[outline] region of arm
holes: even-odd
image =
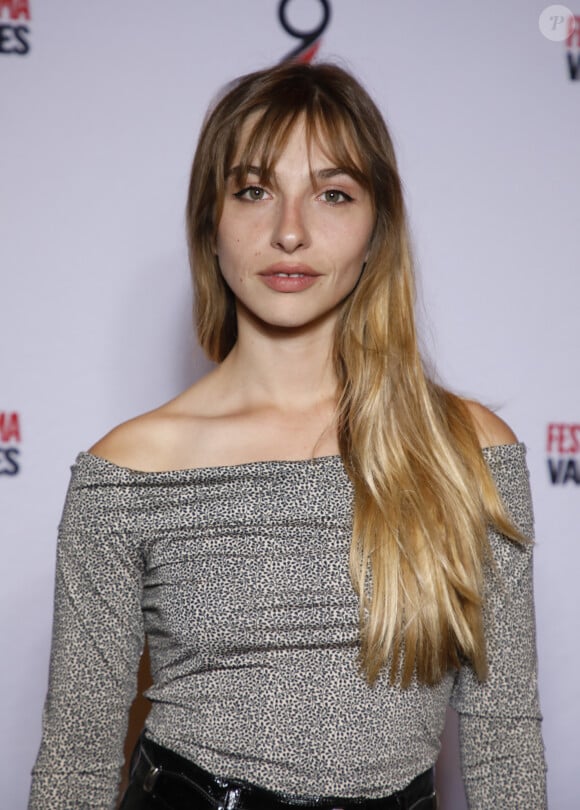
[[[540,725],[541,719],[537,690],[537,671],[533,593],[532,546],[517,544],[490,529],[489,536],[493,559],[486,572],[484,617],[489,661],[489,677],[484,683],[479,682],[470,667],[462,667],[457,677],[451,702],[459,714],[462,769],[469,806],[478,810],[496,810],[500,807],[524,807],[528,810],[541,810],[546,807],[545,784],[545,765]],[[533,519],[524,446],[509,444],[498,447],[489,447],[484,452],[500,493],[514,522],[529,538],[533,538]]]
[[[48,692],[44,710],[42,742],[34,770],[29,810],[80,810],[114,808],[129,707],[135,690],[137,668],[143,644],[143,633],[140,602],[142,569],[140,548],[126,530],[128,489],[117,482],[106,480],[102,472],[87,469],[87,461],[80,457],[73,473],[59,530],[53,634]]]

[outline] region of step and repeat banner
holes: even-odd
[[[25,808],[30,772],[39,744],[41,712],[47,681],[56,533],[72,461],[111,427],[170,398],[210,367],[193,339],[191,293],[184,237],[184,206],[190,163],[205,110],[217,91],[235,76],[293,56],[333,60],[355,72],[380,104],[394,137],[407,197],[420,285],[419,311],[425,346],[445,384],[496,409],[527,444],[535,501],[537,540],[535,566],[540,683],[548,761],[550,806],[556,810],[575,806],[580,703],[577,699],[580,542],[580,412],[578,211],[580,106],[580,1],[569,7],[525,0],[466,3],[455,0],[173,0],[0,0],[0,183],[1,217],[0,479],[2,560],[1,608],[3,661],[0,671],[0,778],[3,808]],[[466,807],[458,774],[454,718],[450,713],[437,775],[446,810]]]

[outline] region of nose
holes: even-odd
[[[272,235],[272,246],[282,250],[287,253],[292,253],[300,248],[307,247],[311,241],[304,211],[300,200],[279,200]]]

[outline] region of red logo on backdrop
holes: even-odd
[[[580,485],[580,423],[550,423],[547,427],[547,449],[548,457],[547,461],[549,476],[552,484],[564,484],[571,482]]]
[[[564,42],[566,49],[566,56],[568,65],[570,80],[580,80],[580,15],[569,16],[567,23],[568,35]]]
[[[319,23],[308,31],[296,27],[288,20],[288,8],[291,4],[291,0],[281,0],[278,10],[279,21],[286,32],[293,37],[300,40],[300,44],[289,52],[281,61],[296,60],[302,62],[309,62],[313,60],[320,46],[322,34],[328,26],[331,14],[329,0],[312,0],[313,4],[318,5],[322,13]]]
[[[10,411],[0,411],[0,475],[12,476],[17,475],[20,470],[20,454],[21,432],[20,417],[18,412]]]
[[[25,56],[30,50],[29,37],[31,28],[26,24],[31,20],[29,0],[0,0],[0,55],[14,55]]]

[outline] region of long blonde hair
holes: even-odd
[[[350,560],[351,579],[360,601],[361,664],[371,684],[386,664],[391,680],[407,687],[414,675],[427,685],[437,683],[449,669],[468,659],[481,679],[486,677],[487,663],[482,616],[484,566],[488,552],[487,527],[491,523],[513,540],[524,540],[508,518],[484,460],[465,402],[428,379],[419,351],[414,316],[414,276],[403,195],[393,145],[382,116],[368,94],[350,74],[334,65],[291,63],[245,76],[233,84],[206,118],[193,164],[187,208],[188,237],[194,284],[198,338],[210,359],[220,362],[237,341],[234,297],[222,278],[215,255],[215,238],[223,203],[225,178],[237,149],[241,127],[252,115],[252,125],[238,161],[241,178],[257,159],[266,178],[270,174],[298,117],[305,121],[307,137],[316,140],[342,168],[354,175],[369,191],[374,205],[375,225],[367,262],[357,286],[341,307],[334,342],[334,362],[339,383],[338,432],[340,452],[354,487],[354,518]]]

